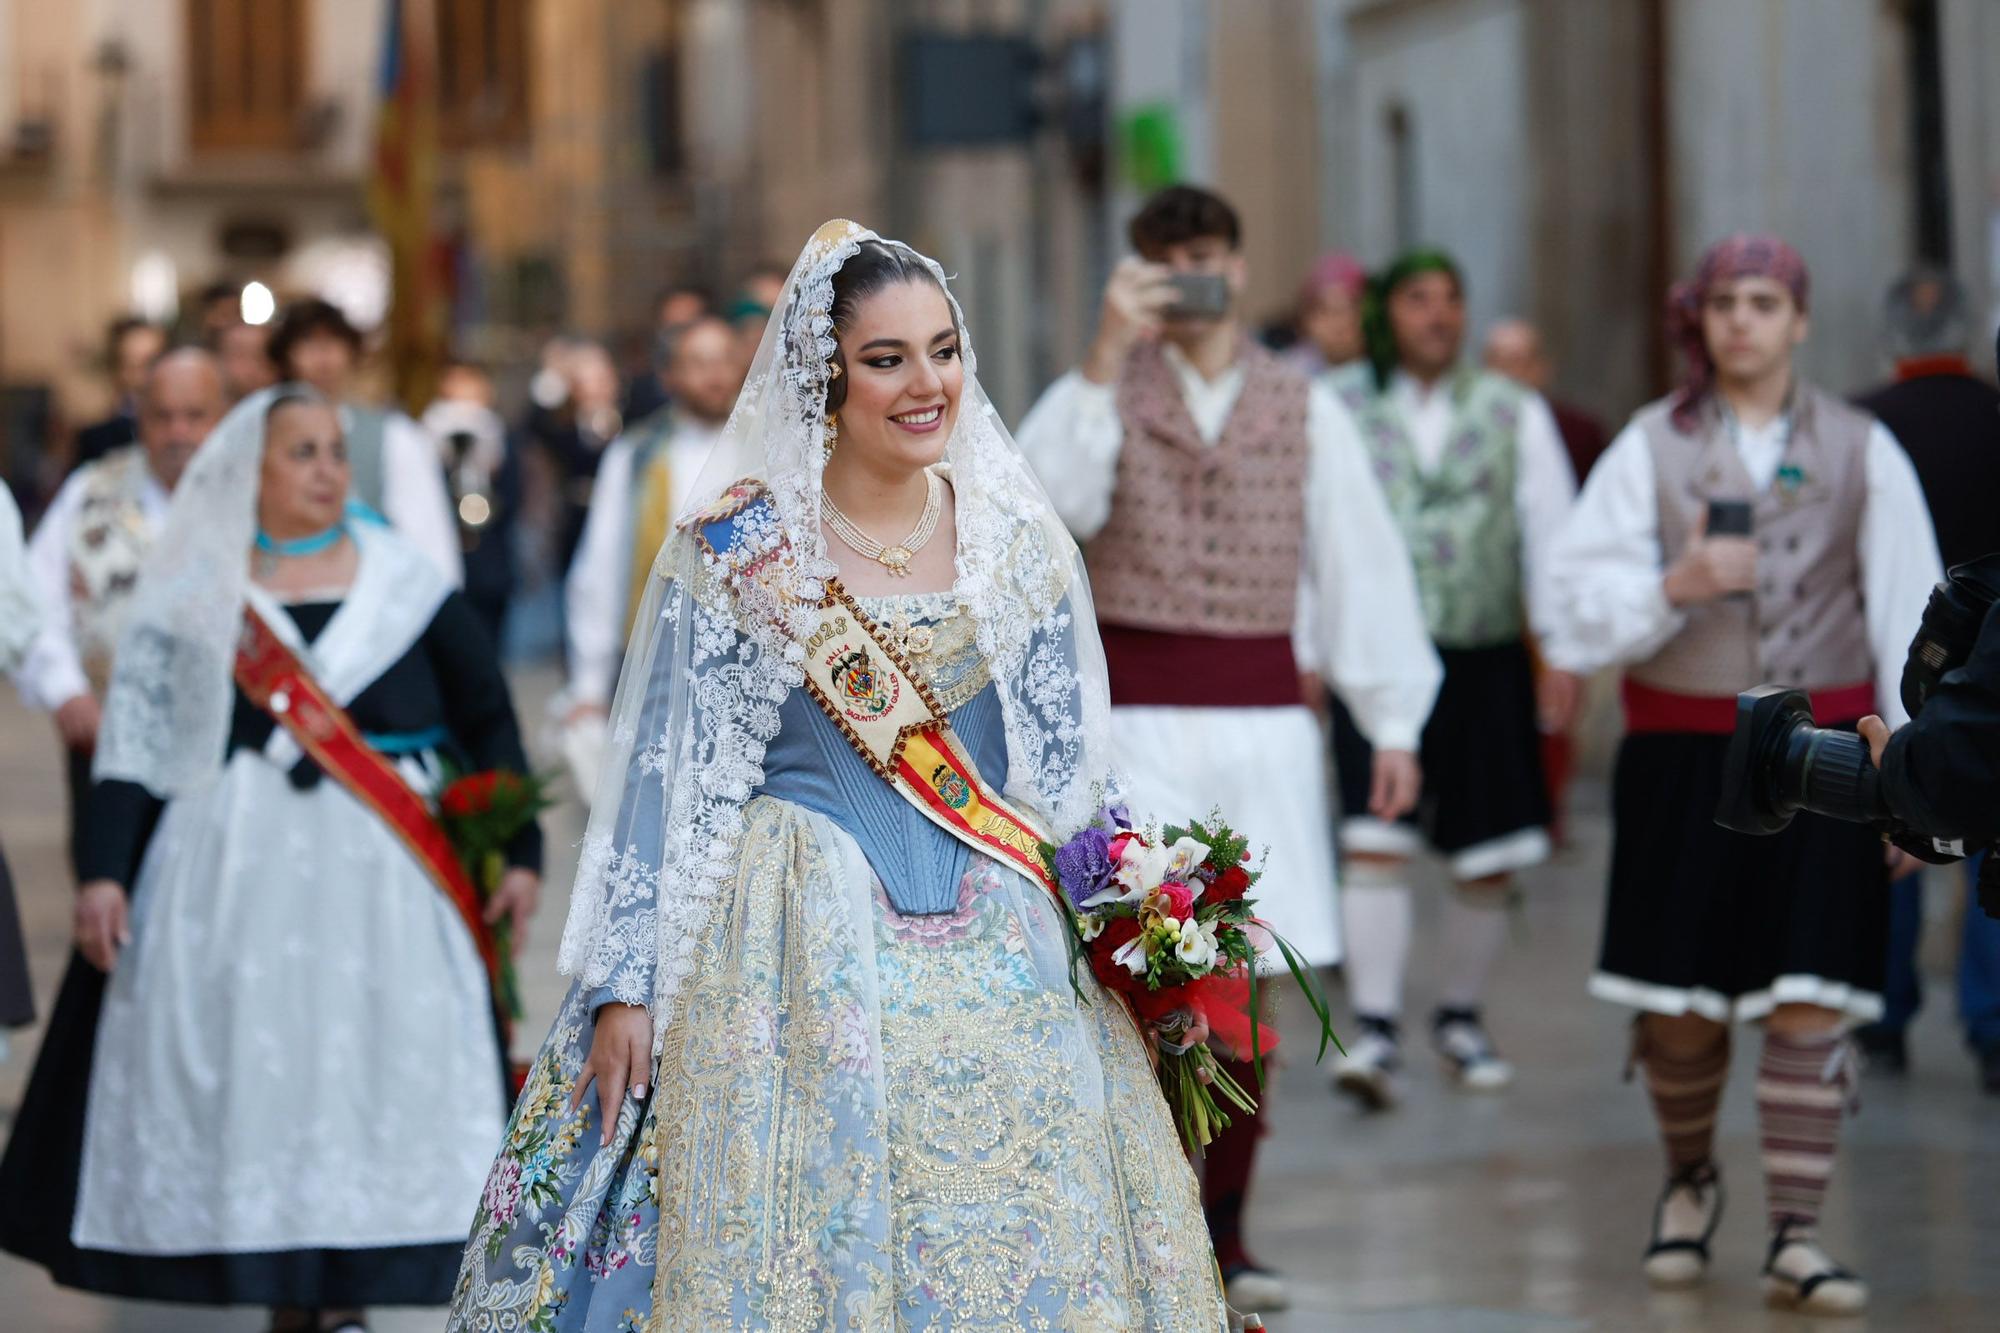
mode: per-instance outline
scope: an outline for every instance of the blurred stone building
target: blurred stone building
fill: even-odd
[[[1915,257],[1951,261],[1990,309],[2000,202],[2000,8],[1986,0],[412,0],[435,15],[441,124],[440,254],[455,276],[454,330],[461,348],[502,366],[524,364],[543,335],[564,328],[643,345],[656,291],[671,279],[727,290],[750,264],[787,260],[818,221],[845,213],[932,251],[961,276],[989,389],[1010,416],[1076,356],[1094,321],[1098,284],[1122,249],[1122,217],[1147,188],[1172,178],[1214,182],[1244,208],[1256,318],[1283,318],[1297,277],[1320,250],[1341,244],[1373,263],[1416,240],[1452,247],[1469,267],[1475,323],[1523,312],[1548,327],[1572,398],[1619,417],[1664,383],[1658,298],[1704,244],[1728,230],[1768,226],[1797,239],[1815,268],[1817,329],[1808,370],[1843,389],[1875,376],[1878,294]],[[385,0],[0,0],[0,425],[15,452],[40,445],[36,411],[86,419],[105,404],[91,364],[104,321],[131,308],[167,317],[214,281],[332,294],[365,319],[380,312],[386,264],[365,212]]]

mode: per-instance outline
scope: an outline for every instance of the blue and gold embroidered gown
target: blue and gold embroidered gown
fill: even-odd
[[[533,1070],[484,1193],[451,1316],[452,1330],[617,1333],[657,1329],[1219,1329],[1226,1322],[1195,1186],[1134,1026],[1085,974],[1081,1001],[1072,988],[1064,919],[1043,888],[944,834],[867,769],[802,689],[791,692],[764,758],[764,780],[746,806],[735,875],[712,914],[646,1098],[625,1103],[609,1148],[600,1149],[595,1095],[574,1116],[565,1109],[591,1043],[593,1007],[609,996],[573,989]],[[967,613],[949,593],[862,601],[926,674],[989,783],[1002,785],[1007,762],[999,707]]]

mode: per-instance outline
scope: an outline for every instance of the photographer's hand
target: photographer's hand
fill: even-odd
[[[1871,761],[1879,770],[1884,752],[1891,733],[1883,719],[1877,715],[1868,715],[1857,724],[1857,732],[1868,744]],[[1891,880],[1899,879],[1922,870],[1924,864],[1920,859],[1892,843],[1885,843],[1885,862]]]
[[[1872,763],[1879,769],[1882,763],[1883,754],[1891,733],[1883,719],[1877,715],[1870,715],[1860,720],[1857,726],[1858,733],[1867,742]]]
[[[1698,512],[1688,546],[1664,574],[1661,589],[1675,608],[1707,603],[1732,594],[1749,592],[1756,584],[1758,550],[1755,541],[1747,537],[1725,536],[1710,537],[1706,535],[1707,515]]]

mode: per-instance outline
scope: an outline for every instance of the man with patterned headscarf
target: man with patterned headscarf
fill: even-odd
[[[1368,276],[1359,261],[1344,251],[1332,251],[1319,258],[1302,281],[1297,298],[1295,321],[1298,340],[1285,354],[1293,366],[1309,376],[1353,362],[1364,354],[1362,315]]]
[[[1338,1086],[1371,1108],[1387,1108],[1397,1097],[1403,981],[1413,924],[1408,859],[1427,846],[1447,859],[1453,885],[1441,932],[1443,988],[1431,1023],[1433,1043],[1461,1087],[1482,1091],[1505,1087],[1513,1075],[1489,1036],[1482,1016],[1488,981],[1504,941],[1512,875],[1547,858],[1551,817],[1540,762],[1540,730],[1566,730],[1581,685],[1559,669],[1534,676],[1527,635],[1546,636],[1552,612],[1545,579],[1547,545],[1573,500],[1574,480],[1556,422],[1542,397],[1503,376],[1461,362],[1465,333],[1463,278],[1457,264],[1441,251],[1419,250],[1404,255],[1372,281],[1364,321],[1368,357],[1325,380],[1352,422],[1394,512],[1416,568],[1428,628],[1444,667],[1443,685],[1421,741],[1426,798],[1414,814],[1393,822],[1369,814],[1366,800],[1370,747],[1343,706],[1334,708],[1334,749],[1345,813],[1347,981],[1360,1032],[1336,1068]]]
[[[1633,1063],[1644,1069],[1668,1162],[1644,1270],[1655,1286],[1690,1286],[1704,1276],[1723,1198],[1711,1149],[1736,1020],[1764,1025],[1756,1091],[1771,1240],[1764,1274],[1771,1296],[1814,1313],[1849,1313],[1865,1307],[1868,1288],[1820,1249],[1815,1233],[1847,1094],[1846,1026],[1879,1017],[1888,905],[1882,845],[1873,829],[1804,814],[1779,835],[1754,840],[1714,823],[1738,692],[1769,680],[1811,691],[1819,723],[1849,726],[1872,711],[1901,724],[1898,681],[1907,646],[1941,571],[1929,517],[1910,461],[1879,422],[1795,377],[1792,351],[1807,336],[1808,277],[1798,252],[1772,236],[1736,236],[1717,244],[1669,299],[1669,322],[1688,364],[1680,390],[1639,412],[1601,458],[1551,556],[1561,618],[1551,657],[1576,671],[1622,663],[1627,731],[1616,765],[1609,904],[1593,994],[1636,1010]]]

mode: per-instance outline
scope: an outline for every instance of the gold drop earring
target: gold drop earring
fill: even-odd
[[[835,449],[839,431],[839,420],[837,411],[827,411],[824,419],[825,433],[823,443],[823,461],[831,459]],[[829,382],[836,380],[843,374],[843,367],[837,360],[829,364],[828,374]]]

